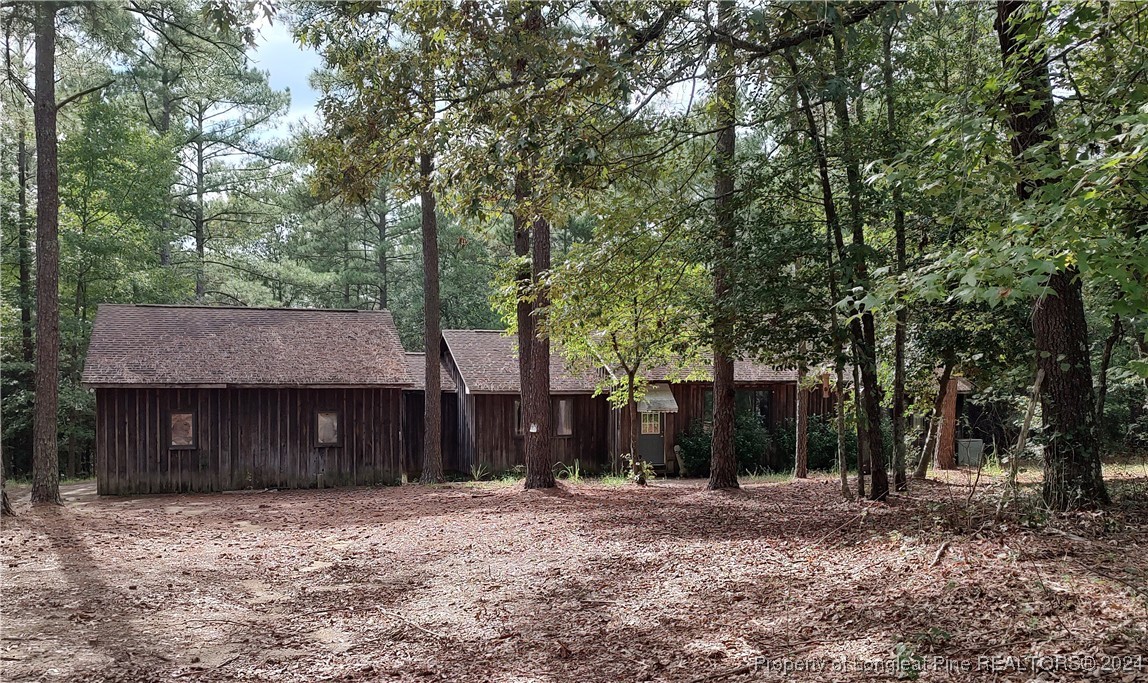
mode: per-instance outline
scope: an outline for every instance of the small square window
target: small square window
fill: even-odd
[[[654,435],[661,434],[661,413],[642,412],[641,415],[641,434]]]
[[[196,449],[196,426],[195,413],[191,411],[171,411],[169,422],[169,448],[174,449]]]
[[[555,432],[555,436],[568,436],[572,435],[572,399],[558,399],[556,403]]]
[[[341,434],[339,420],[339,413],[336,411],[320,411],[316,413],[316,444],[322,446],[339,446]]]
[[[520,436],[523,432],[523,423],[521,401],[516,399],[514,402],[514,433]]]

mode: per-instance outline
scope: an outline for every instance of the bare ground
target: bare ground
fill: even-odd
[[[708,493],[701,482],[660,481],[645,489],[570,483],[550,493],[526,492],[518,485],[473,485],[98,498],[91,484],[68,487],[66,507],[31,510],[17,490],[19,518],[5,521],[0,543],[3,584],[0,677],[3,681],[539,681],[864,680],[920,676],[920,680],[1148,680],[1148,469],[1140,465],[1108,473],[1118,501],[1107,511],[1046,519],[1033,510],[992,521],[1000,481],[982,479],[971,497],[970,472],[947,473],[945,482],[926,482],[884,504],[843,502],[831,480],[748,484],[738,493]]]

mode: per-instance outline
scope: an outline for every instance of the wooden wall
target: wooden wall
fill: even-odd
[[[678,437],[687,431],[694,422],[703,420],[706,416],[706,394],[712,391],[712,384],[703,382],[670,383],[670,389],[678,405],[678,412],[664,414],[664,452],[666,464],[675,462],[673,449]],[[771,390],[773,395],[770,405],[769,425],[777,425],[796,418],[796,383],[778,383],[748,384],[738,383],[735,391],[758,390]],[[627,411],[623,410],[611,411],[611,419],[609,452],[616,455],[628,451],[628,429],[629,421]],[[823,396],[819,388],[804,391],[809,401],[810,415],[829,415],[835,413],[834,395]]]
[[[386,483],[400,480],[402,468],[400,445],[401,405],[399,389],[356,388],[352,389],[222,389],[104,388],[96,390],[97,412],[96,440],[98,493],[103,494],[126,494],[278,487],[289,488]],[[168,449],[168,413],[183,410],[196,411],[197,448],[188,450]],[[329,447],[315,445],[315,414],[319,409],[340,411],[341,445]]]
[[[404,471],[410,476],[421,471],[422,465],[424,437],[424,412],[425,396],[423,391],[402,391],[403,405],[402,438]],[[453,392],[442,392],[441,397],[442,450],[444,471],[465,472],[461,465],[459,454],[458,423],[458,395]]]
[[[515,433],[515,413],[514,404],[519,398],[517,394],[470,394],[463,397],[459,418],[461,424],[459,449],[461,469],[466,472],[476,463],[487,466],[492,472],[506,471],[525,464],[523,436]],[[609,410],[605,397],[594,397],[589,394],[551,395],[552,407],[560,397],[572,400],[573,427],[571,436],[554,436],[552,456],[555,462],[572,463],[576,458],[584,471],[599,471],[607,461],[607,436],[609,424]]]

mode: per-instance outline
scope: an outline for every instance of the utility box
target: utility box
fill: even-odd
[[[984,446],[983,440],[979,439],[957,439],[957,465],[964,466],[979,467],[981,464]]]

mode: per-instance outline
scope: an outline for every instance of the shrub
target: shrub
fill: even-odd
[[[826,415],[810,415],[807,434],[808,469],[819,471],[829,471],[837,468],[837,439],[835,417],[831,414]],[[796,429],[795,420],[790,419],[782,422],[772,430],[773,445],[792,468],[796,447]],[[855,429],[847,427],[844,435],[847,467],[852,468],[856,465],[857,442]]]
[[[743,412],[735,415],[734,449],[740,473],[758,472],[765,468],[766,455],[770,447],[770,434],[760,423],[757,417],[751,412]],[[680,448],[679,456],[682,464],[683,475],[693,477],[708,477],[712,447],[712,436],[705,431],[703,423],[696,419],[678,439],[677,444]]]

